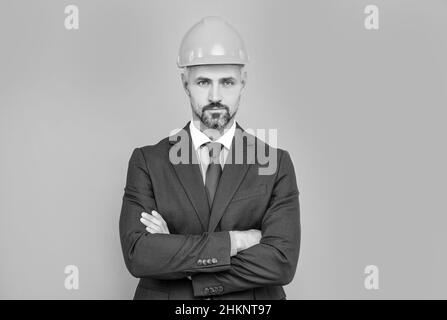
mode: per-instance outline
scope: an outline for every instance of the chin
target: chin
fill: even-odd
[[[202,121],[207,128],[211,129],[215,129],[219,130],[225,127],[225,125],[218,121]]]

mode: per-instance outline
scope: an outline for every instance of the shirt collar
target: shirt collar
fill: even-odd
[[[208,136],[207,136],[195,126],[193,120],[190,121],[190,127],[189,125],[190,130],[191,138],[193,142],[195,150],[197,150],[204,143],[210,142],[213,140],[210,140]],[[218,139],[215,142],[221,143],[227,150],[229,150],[231,146],[235,131],[236,125],[236,121],[233,121],[233,123],[231,127]]]

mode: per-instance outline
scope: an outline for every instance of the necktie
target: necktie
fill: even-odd
[[[220,179],[222,173],[222,169],[220,163],[220,155],[222,144],[214,142],[208,142],[205,147],[207,148],[209,156],[209,163],[206,171],[205,186],[207,192],[209,207],[212,208],[214,198],[218,183]]]

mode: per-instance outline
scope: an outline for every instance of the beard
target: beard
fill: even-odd
[[[201,114],[195,113],[200,119],[205,126],[210,129],[223,130],[235,115],[236,114],[230,115],[229,108],[225,105],[218,103],[212,103],[202,108]],[[218,108],[220,110],[215,110]]]

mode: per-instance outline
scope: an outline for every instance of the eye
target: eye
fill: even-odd
[[[209,84],[207,80],[199,80],[197,83],[198,86],[202,86],[202,87],[207,85]]]
[[[234,84],[234,82],[230,80],[228,80],[223,83],[225,87],[233,86]]]

